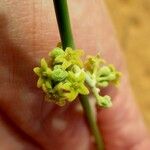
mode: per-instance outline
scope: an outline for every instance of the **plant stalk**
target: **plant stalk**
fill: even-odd
[[[63,49],[67,48],[65,47],[70,47],[74,49],[75,49],[75,45],[74,43],[73,36],[71,28],[71,22],[70,24],[69,14],[67,2],[66,0],[53,0],[55,9],[56,17],[57,17],[57,21],[59,29],[60,37],[61,37],[61,41]]]
[[[63,49],[66,49],[66,47],[70,47],[74,49],[75,49],[75,46],[72,32],[71,27],[71,25],[69,17],[69,13],[68,9],[67,0],[53,0],[55,9],[56,17],[57,17],[57,21],[59,29],[59,31],[61,39]],[[104,148],[102,137],[101,138],[100,132],[98,128],[97,123],[96,121],[90,105],[89,103],[88,96],[82,95],[80,95],[80,101],[87,119],[89,126],[93,135],[95,139],[96,147],[97,145],[97,150],[103,150]]]

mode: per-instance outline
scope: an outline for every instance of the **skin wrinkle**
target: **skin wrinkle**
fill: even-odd
[[[3,99],[0,99],[0,106],[3,110],[17,127],[37,143],[43,147],[42,149],[51,150],[51,149],[68,150],[74,148],[74,150],[80,150],[82,148],[86,150],[90,147],[90,139],[89,130],[85,121],[81,114],[77,113],[75,109],[71,109],[73,104],[62,111],[56,106],[50,105],[49,103],[45,111],[45,105],[41,116],[41,111],[43,96],[39,89],[36,88],[36,79],[33,73],[32,68],[37,65],[37,58],[43,56],[47,56],[48,51],[55,46],[59,39],[59,35],[52,2],[48,0],[44,1],[47,5],[40,6],[42,1],[34,1],[36,4],[35,11],[35,23],[33,23],[33,10],[32,6],[33,2],[32,0],[23,1],[15,0],[10,4],[10,0],[4,0],[0,2],[0,7],[3,3],[5,9],[4,18],[0,16],[0,20],[7,20],[4,22],[0,21],[0,27],[2,23],[4,28],[0,28],[1,32],[0,39],[0,53],[1,59],[0,63],[9,69],[11,78],[9,83],[6,79],[5,81],[10,86],[1,87],[0,94]],[[87,50],[87,53],[95,54],[100,49],[103,55],[109,62],[114,63],[117,68],[121,68],[122,63],[117,63],[123,59],[121,59],[118,45],[114,39],[112,28],[105,14],[103,5],[98,5],[98,3],[92,3],[86,0],[82,0],[84,6],[86,6],[83,11],[81,16],[76,16],[75,9],[71,7],[75,4],[80,4],[79,0],[75,1],[71,0],[69,1],[70,7],[71,17],[76,17],[76,20],[73,19],[74,30],[77,47]],[[68,130],[62,133],[58,132],[57,134],[50,128],[51,118],[56,116],[56,114],[64,117],[69,121]],[[30,99],[26,100],[30,102],[21,101],[20,96],[17,92],[19,89],[26,85],[28,89],[25,94],[29,91],[35,95],[32,104]],[[112,114],[118,113],[117,112],[118,107],[116,107],[116,111],[112,109],[108,112],[101,110],[100,116],[105,116],[103,121],[100,120],[104,126],[111,123]],[[93,12],[89,14],[90,22],[95,23],[93,28],[87,19],[84,20],[84,24],[87,24],[86,29],[80,28],[81,21],[86,13],[87,12]],[[121,99],[127,95],[121,90],[121,94],[117,99],[119,100],[114,100],[114,104]],[[123,135],[118,132],[116,136],[113,132],[111,137],[118,137]],[[39,129],[33,129],[37,122],[41,125]],[[113,150],[109,146],[113,144],[108,141],[107,148]],[[103,131],[104,135],[108,135],[107,130]],[[28,122],[31,115],[33,120],[34,121]],[[89,31],[93,39],[89,36],[87,31]],[[110,122],[108,119],[105,115],[110,116]],[[29,114],[25,116],[27,108]],[[114,149],[117,149],[116,145],[113,145]],[[14,55],[13,64],[12,66],[12,58]],[[124,150],[124,145],[120,147]],[[132,107],[129,107],[129,113]],[[13,13],[13,17],[9,15]],[[99,14],[99,19],[96,18]],[[41,26],[42,23],[46,25]],[[113,117],[117,118],[114,114]],[[25,12],[21,10],[27,10]],[[13,103],[11,102],[13,97]],[[40,117],[44,115],[44,118]],[[67,143],[69,138],[69,144]],[[17,108],[17,110],[13,110]]]

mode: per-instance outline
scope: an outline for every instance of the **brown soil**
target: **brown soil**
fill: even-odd
[[[145,121],[149,128],[150,130],[150,0],[106,0],[106,3],[111,16],[118,34],[119,39],[120,43],[123,48],[123,51],[126,57],[130,78],[136,98],[139,105],[143,114]]]

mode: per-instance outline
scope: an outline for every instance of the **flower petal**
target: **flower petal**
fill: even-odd
[[[43,57],[41,60],[41,67],[44,69],[46,69],[48,66],[46,61]]]
[[[39,70],[42,70],[38,67],[36,67],[32,70],[40,77],[41,75],[41,71]]]
[[[66,97],[67,101],[71,102],[71,101],[75,100],[78,95],[78,92],[73,90],[69,93],[65,93],[64,96]]]
[[[37,86],[38,88],[42,87],[42,85],[44,82],[42,78],[40,77],[37,82]]]

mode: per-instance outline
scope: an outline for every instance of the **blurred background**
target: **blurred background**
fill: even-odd
[[[137,102],[141,110],[144,117],[146,123],[150,131],[150,0],[106,0],[106,2],[108,9],[110,15],[114,24],[120,44],[121,45],[127,61],[130,78],[130,79]]]

